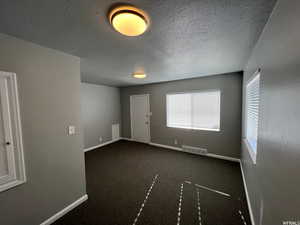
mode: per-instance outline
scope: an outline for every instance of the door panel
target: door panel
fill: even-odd
[[[4,130],[3,123],[3,119],[2,110],[0,110],[0,179],[5,176],[8,175],[8,167],[7,156],[5,142]],[[0,99],[0,109],[2,109],[2,105],[1,98]]]
[[[150,142],[150,121],[149,116],[150,112],[149,99],[149,95],[133,95],[135,96],[131,96],[131,122],[132,130],[131,128],[132,134],[132,139],[136,141],[143,142],[147,143]]]
[[[0,78],[0,185],[16,178],[15,162],[13,149],[14,150],[12,134],[11,121],[10,115],[9,100],[8,87],[6,78]]]

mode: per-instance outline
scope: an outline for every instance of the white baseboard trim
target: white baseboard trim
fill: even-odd
[[[251,224],[254,225],[255,225],[255,222],[253,213],[251,204],[250,199],[248,192],[248,190],[244,174],[243,169],[242,162],[240,162],[240,167],[242,175],[243,185],[244,183],[244,188],[246,195],[247,202],[248,208],[248,209],[250,216]]]
[[[139,143],[145,144],[149,144],[149,142],[140,141],[129,138],[126,138],[122,137],[121,140],[129,141]]]
[[[133,139],[124,137],[119,138],[122,140],[131,141],[135,141]]]
[[[98,145],[94,146],[84,149],[84,152],[86,152],[96,149],[100,147],[102,147],[109,144],[116,142],[124,138],[119,138],[114,140],[113,140],[102,143]]]
[[[189,153],[198,155],[203,156],[215,158],[229,161],[240,163],[240,159],[235,158],[226,156],[223,156],[215,154],[210,153],[204,154],[199,154],[185,151],[184,152],[182,148],[178,147],[177,147],[166,145],[150,142],[149,144],[154,146],[159,147],[165,148],[178,151]]]
[[[41,225],[49,225],[53,223],[60,218],[79,205],[84,202],[88,199],[88,195],[86,194],[80,198],[63,209],[45,221],[40,224]]]
[[[206,153],[208,154],[204,155],[205,156],[214,158],[221,159],[234,162],[240,163],[240,159],[226,156],[216,155],[218,154]]]

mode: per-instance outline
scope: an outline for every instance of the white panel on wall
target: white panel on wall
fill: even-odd
[[[119,124],[112,124],[112,140],[114,140],[119,139],[120,135],[119,128]]]
[[[22,137],[19,108],[17,86],[16,74],[13,73],[3,72],[0,71],[0,192],[8,189],[20,184],[24,183],[26,180],[25,169],[25,165],[23,156]]]

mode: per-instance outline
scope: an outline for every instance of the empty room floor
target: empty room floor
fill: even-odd
[[[181,225],[250,225],[250,221],[239,163],[232,162],[165,149],[144,144],[126,141],[120,141],[113,144],[85,153],[86,163],[87,191],[89,199],[53,224],[57,225]]]

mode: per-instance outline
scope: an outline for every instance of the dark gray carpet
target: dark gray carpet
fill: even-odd
[[[174,151],[143,144],[125,141],[119,142],[85,153],[86,161],[87,193],[89,197],[88,201],[84,203],[53,224],[57,225],[195,225],[250,225],[249,217],[239,164],[231,162],[184,153]],[[229,194],[229,197],[198,187],[194,184],[205,186]],[[181,206],[179,209],[180,195],[181,197]]]

